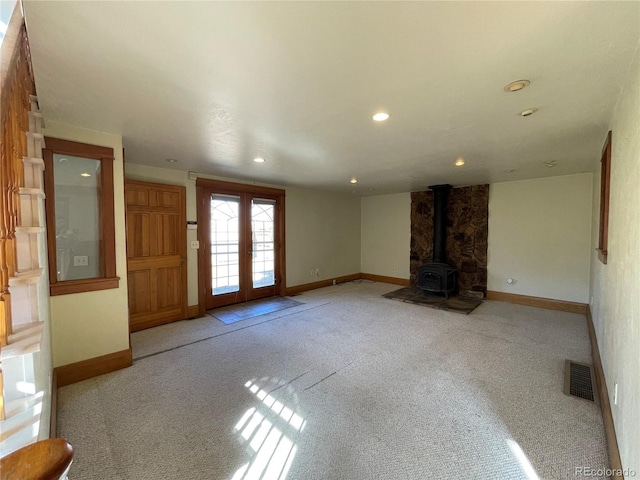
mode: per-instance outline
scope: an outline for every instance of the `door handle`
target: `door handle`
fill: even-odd
[[[187,263],[187,258],[183,257],[182,256],[180,260],[181,262],[182,263]]]

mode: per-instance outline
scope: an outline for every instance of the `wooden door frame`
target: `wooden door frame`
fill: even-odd
[[[201,246],[198,251],[198,312],[201,317],[206,314],[206,275],[208,270],[205,244],[209,241],[204,225],[209,225],[209,220],[206,215],[210,215],[208,207],[208,201],[212,193],[220,193],[236,195],[247,194],[251,195],[275,197],[279,206],[277,228],[277,234],[280,240],[275,247],[277,266],[280,274],[276,276],[276,295],[285,296],[286,288],[285,223],[285,190],[281,189],[202,178],[196,178],[196,200],[197,208],[198,240]]]
[[[180,252],[182,260],[187,258],[186,207],[186,188],[184,185],[168,184],[136,180],[124,178],[124,195],[125,217],[125,228],[128,228],[127,217],[126,219],[127,212],[126,191],[127,185],[149,186],[161,189],[166,186],[179,187],[180,205],[180,215],[179,222],[184,230],[184,234],[180,236]],[[181,312],[182,319],[188,318],[188,267],[186,261],[181,261],[181,285],[183,290]],[[127,253],[126,257],[127,263],[127,276],[129,269],[129,257]],[[129,313],[129,331],[131,334],[131,318]],[[127,282],[127,295],[129,295],[129,286]],[[125,230],[125,239],[128,238],[127,232]],[[125,241],[125,248],[128,249],[127,243]]]

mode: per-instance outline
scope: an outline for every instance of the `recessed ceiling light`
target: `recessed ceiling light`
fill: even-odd
[[[359,181],[355,178],[352,178],[350,181],[351,184],[355,184]]]
[[[460,157],[456,160],[455,165],[458,166],[463,166],[465,164],[465,160],[461,157]]]
[[[177,159],[171,158],[167,158],[166,161],[170,163],[177,163],[178,161]]]
[[[509,92],[509,93],[519,91],[530,85],[530,81],[528,80],[520,80],[512,82],[504,87],[504,91]]]
[[[537,112],[538,112],[538,108],[534,107],[532,108],[530,108],[526,109],[519,113],[520,116],[527,117],[532,115]]]
[[[543,162],[545,166],[549,167],[547,168],[552,168],[556,166],[557,166],[555,160],[551,160],[553,161]]]
[[[390,116],[391,115],[385,112],[377,112],[379,113],[375,113],[372,117],[373,120],[379,122],[386,121]]]
[[[80,175],[83,177],[91,177],[91,174],[87,173],[81,173]]]
[[[265,159],[261,157],[256,157],[255,159],[254,157],[254,162],[259,163],[264,163],[265,161]]]

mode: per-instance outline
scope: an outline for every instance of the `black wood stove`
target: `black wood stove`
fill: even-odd
[[[433,261],[419,267],[416,286],[425,291],[436,293],[444,293],[447,299],[450,293],[455,291],[457,283],[457,270],[446,263],[446,247],[447,207],[448,193],[452,186],[447,184],[442,185],[434,185],[429,187],[434,193],[434,216],[433,220],[434,228],[433,253]]]

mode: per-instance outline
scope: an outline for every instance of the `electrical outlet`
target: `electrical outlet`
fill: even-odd
[[[614,383],[614,387],[613,402],[614,405],[617,405],[618,399],[618,382]]]
[[[315,274],[318,278],[320,275],[320,271],[317,267],[315,270]]]
[[[88,266],[88,256],[75,256],[74,255],[73,260],[74,267],[87,266]]]
[[[190,243],[191,250],[192,249],[199,249],[199,241],[197,240],[192,240]]]
[[[335,285],[337,284],[337,280],[335,279],[333,279],[333,283],[332,281],[333,285]]]

